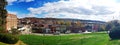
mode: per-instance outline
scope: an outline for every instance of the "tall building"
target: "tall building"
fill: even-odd
[[[7,14],[6,23],[6,30],[11,30],[11,28],[17,28],[18,19],[16,15],[12,14]]]

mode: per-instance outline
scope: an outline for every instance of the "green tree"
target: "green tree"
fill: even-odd
[[[5,27],[6,24],[6,20],[7,12],[5,8],[7,4],[7,1],[5,0],[0,0],[0,32],[4,32],[5,30],[6,25]]]
[[[114,21],[107,22],[106,26],[106,30],[110,30],[116,27],[119,27],[120,25],[120,21],[118,20],[112,20]]]

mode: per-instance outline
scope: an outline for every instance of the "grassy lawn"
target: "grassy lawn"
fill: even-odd
[[[8,44],[0,42],[0,45],[27,45],[22,42],[23,41],[19,41],[15,44]]]
[[[102,33],[91,33],[89,34],[78,34],[68,35],[70,34],[66,35],[52,36],[46,36],[32,35],[21,35],[20,38],[23,42],[29,45],[120,45],[120,40],[117,40],[109,41],[109,37],[108,34]]]
[[[7,44],[0,42],[0,45],[9,45]]]

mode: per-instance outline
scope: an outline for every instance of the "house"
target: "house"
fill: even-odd
[[[6,30],[11,30],[11,28],[17,28],[18,19],[16,15],[12,14],[7,14],[6,21]]]
[[[31,26],[29,25],[24,25],[23,27],[18,29],[21,33],[22,34],[30,34],[31,32]]]
[[[92,31],[96,32],[99,31],[100,26],[105,24],[105,22],[99,21],[85,20],[71,19],[61,19],[57,18],[59,19],[55,18],[37,18],[31,17],[28,17],[20,19],[20,25],[23,25],[21,24],[25,25],[26,25],[26,24],[31,26],[32,27],[32,31],[38,33],[54,33],[59,31],[61,33],[71,32],[72,33],[79,33],[87,31],[90,32],[94,32]],[[30,23],[27,23],[28,22]]]

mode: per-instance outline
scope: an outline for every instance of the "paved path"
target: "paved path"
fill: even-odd
[[[51,34],[47,34],[35,33],[31,33],[31,35],[36,35],[47,36],[59,36],[57,35]],[[61,35],[71,35],[80,34],[84,34],[82,33],[71,33],[69,34],[58,34]]]

